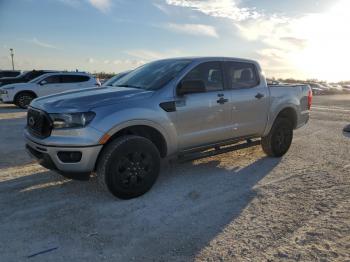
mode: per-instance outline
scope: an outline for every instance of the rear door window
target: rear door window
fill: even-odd
[[[259,85],[259,79],[255,65],[251,63],[239,62],[225,62],[225,72],[227,80],[227,86],[232,89],[251,88],[256,86]]]
[[[76,83],[89,81],[90,77],[82,75],[61,75],[61,82],[64,83]]]

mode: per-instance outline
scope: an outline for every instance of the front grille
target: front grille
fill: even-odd
[[[37,109],[30,108],[28,109],[27,118],[27,127],[30,133],[41,138],[44,138],[50,136],[52,129],[52,122],[49,117],[46,113],[42,111]]]

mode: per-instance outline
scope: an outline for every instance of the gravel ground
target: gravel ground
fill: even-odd
[[[65,179],[33,163],[25,152],[21,133],[25,122],[25,112],[6,105],[0,105],[0,261],[219,261],[350,261],[350,139],[342,133],[343,126],[350,123],[350,95],[314,97],[314,105],[309,124],[295,132],[295,137],[290,151],[281,159],[266,158],[259,146],[182,164],[163,164],[161,175],[153,189],[142,197],[127,201],[118,200],[98,189],[96,179],[82,182]],[[49,251],[42,254],[36,254],[42,251]]]

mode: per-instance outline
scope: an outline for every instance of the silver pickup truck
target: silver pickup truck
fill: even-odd
[[[28,110],[26,127],[24,133],[27,151],[45,167],[70,175],[95,172],[101,185],[105,187],[115,196],[124,199],[140,196],[149,190],[155,182],[159,174],[161,158],[176,156],[180,157],[210,150],[220,150],[223,146],[240,144],[239,149],[259,143],[267,156],[280,157],[287,152],[292,142],[293,130],[302,126],[308,122],[312,96],[311,88],[307,85],[285,86],[268,86],[258,63],[254,61],[234,58],[210,57],[182,58],[161,60],[149,63],[134,70],[108,87],[87,89],[53,95],[33,100]]]

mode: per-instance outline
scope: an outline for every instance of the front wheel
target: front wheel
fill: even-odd
[[[293,127],[292,122],[285,118],[277,118],[274,123],[268,135],[262,138],[261,143],[263,151],[269,156],[276,157],[280,157],[284,155],[288,150],[292,142],[293,136]]]
[[[97,165],[97,176],[100,185],[104,188],[106,188],[115,196],[122,199],[131,199],[142,195],[149,191],[155,182],[159,174],[160,168],[160,155],[158,150],[154,144],[148,139],[142,137],[131,135],[119,137],[106,146],[106,147],[102,152]]]
[[[25,109],[28,108],[28,107],[31,102],[35,97],[33,94],[27,92],[23,92],[16,95],[15,101],[15,105],[16,105],[21,108]]]

